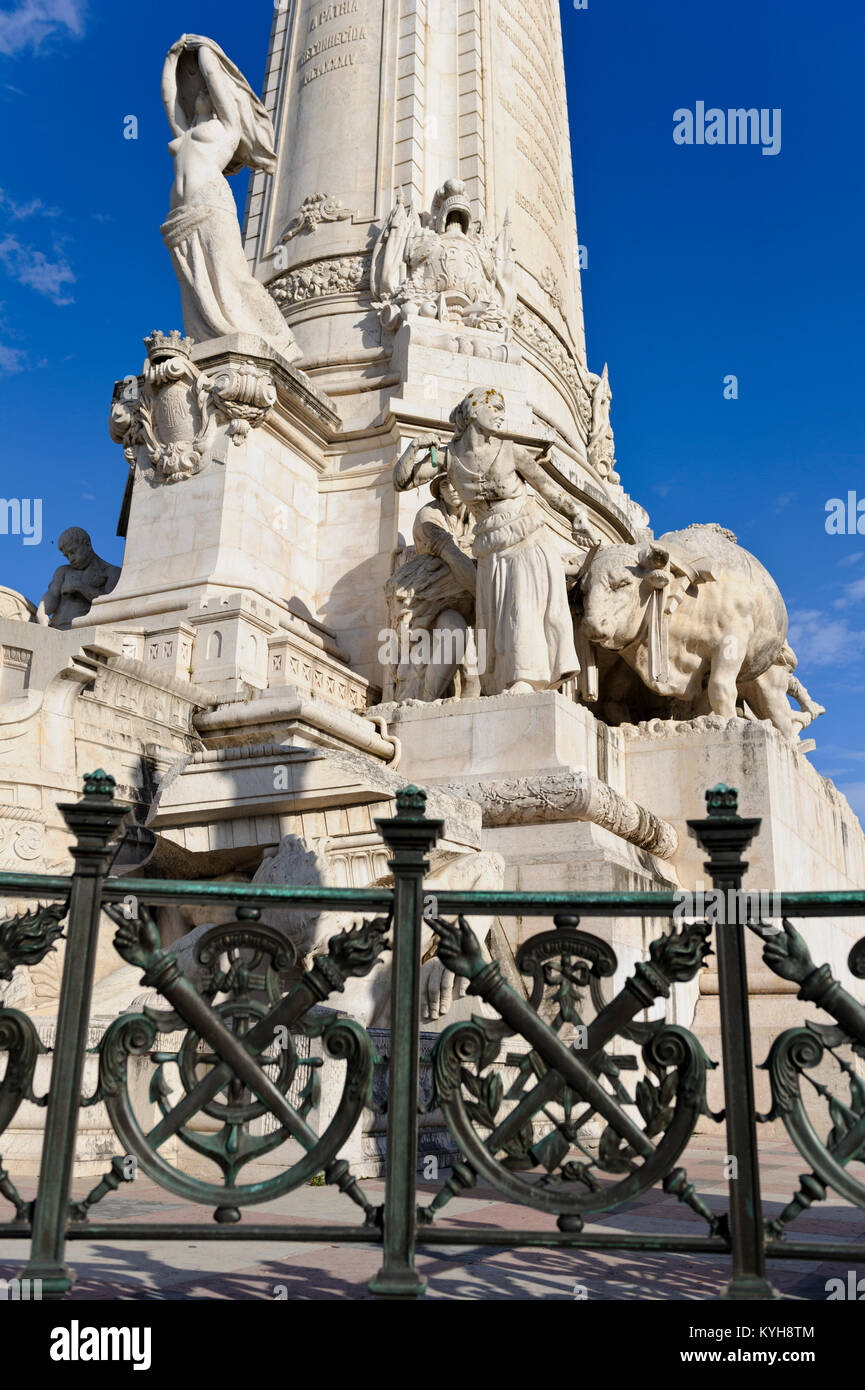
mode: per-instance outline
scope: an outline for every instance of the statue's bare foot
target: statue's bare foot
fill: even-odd
[[[518,681],[505,689],[504,693],[509,694],[533,693],[534,688],[530,682],[524,681]]]

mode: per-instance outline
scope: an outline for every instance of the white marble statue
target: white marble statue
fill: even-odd
[[[767,719],[791,741],[798,739],[800,729],[822,712],[793,675],[797,659],[787,643],[788,616],[782,597],[771,575],[754,556],[740,547],[732,533],[716,524],[695,524],[646,546],[618,544],[603,547],[582,578],[582,632],[591,641],[620,655],[651,692],[691,704],[693,716],[710,713],[734,718],[746,704],[756,719]],[[800,704],[801,713],[794,715],[788,703],[788,693]]]
[[[395,638],[393,698],[400,700],[419,698],[431,702],[455,693],[466,699],[480,694],[474,633],[476,566],[471,556],[473,525],[471,516],[445,474],[432,478],[433,500],[422,507],[413,522],[413,544],[387,585],[389,631]]]
[[[57,568],[47,591],[37,607],[36,620],[39,624],[60,629],[69,629],[73,619],[89,613],[93,600],[112,591],[118,583],[121,569],[103,560],[94,552],[89,534],[81,528],[73,527],[64,531],[59,538],[58,547],[68,563]]]
[[[610,477],[611,481],[618,481],[618,475],[612,472],[615,462],[615,452],[614,437],[611,425],[611,411],[612,393],[609,381],[608,367],[605,363],[601,376],[590,373],[589,378],[592,389],[591,412],[591,424],[587,449],[589,465],[603,478]]]
[[[266,289],[251,273],[244,253],[234,197],[226,177],[245,167],[273,172],[276,162],[273,130],[269,115],[237,68],[211,39],[186,34],[170,48],[163,70],[162,97],[174,137],[168,146],[174,158],[175,174],[169,215],[161,230],[179,281],[186,333],[198,342],[237,332],[259,335],[291,362],[301,355],[290,329]]]
[[[596,540],[583,509],[550,479],[539,461],[549,456],[550,445],[537,457],[505,435],[505,401],[495,389],[473,390],[450,415],[455,435],[444,450],[436,438],[422,438],[412,442],[394,469],[394,485],[399,491],[428,482],[442,471],[476,522],[473,553],[477,561],[476,628],[486,658],[480,677],[484,695],[555,688],[580,671],[566,586],[565,562],[548,532],[543,517],[529,489],[529,482],[549,504],[572,521],[574,541],[587,547]]]

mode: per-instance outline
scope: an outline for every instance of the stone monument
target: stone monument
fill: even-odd
[[[762,890],[862,888],[865,836],[844,797],[810,765],[801,732],[822,711],[795,677],[783,600],[770,576],[718,521],[655,537],[647,512],[624,491],[611,420],[610,370],[592,371],[586,353],[560,23],[554,0],[299,0],[276,6],[262,100],[214,41],[186,34],[170,48],[162,78],[175,175],[163,234],[180,290],[178,321],[147,333],[144,367],[119,362],[108,424],[126,472],[119,524],[127,544],[119,577],[77,529],[60,538],[67,557],[40,604],[0,590],[0,866],[46,870],[67,863],[68,839],[55,802],[74,797],[84,770],[103,765],[156,839],[149,872],[174,877],[288,878],[313,871],[330,882],[362,886],[386,879],[385,853],[374,824],[407,781],[423,785],[444,828],[435,869],[443,882],[540,889],[698,888],[705,871],[684,823],[702,811],[704,788],[723,779],[741,785],[743,812],[764,817],[752,857],[751,886]],[[693,985],[674,987],[667,1011],[715,1047],[717,978],[707,969]],[[623,983],[654,927],[618,918],[593,924],[615,947]],[[432,954],[425,979],[425,1028],[436,1030],[463,1004]],[[107,922],[94,1030],[121,1007],[131,982],[118,974]],[[813,927],[814,944],[843,983],[854,924]],[[784,984],[754,957],[755,1029],[785,1006]],[[485,948],[507,967],[533,921],[488,922]],[[55,955],[34,973],[35,1008],[49,1038],[59,975]],[[202,923],[166,908],[159,925],[166,943],[190,936]],[[252,170],[242,233],[227,179],[241,167]],[[384,1003],[369,996],[356,1007],[369,1026],[382,1025]],[[88,1158],[102,1162],[97,1121]]]

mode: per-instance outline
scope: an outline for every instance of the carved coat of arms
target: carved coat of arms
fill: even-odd
[[[197,474],[210,459],[219,419],[229,420],[228,435],[239,446],[252,428],[261,424],[276,401],[276,389],[270,373],[250,362],[226,366],[210,373],[203,372],[191,358],[193,342],[174,329],[169,335],[156,331],[144,341],[148,351],[141,378],[129,377],[121,384],[112,404],[109,428],[113,440],[123,446],[126,459],[133,465],[143,448],[158,481],[172,484]]]

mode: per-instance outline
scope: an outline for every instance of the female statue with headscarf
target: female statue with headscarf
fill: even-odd
[[[244,78],[216,43],[200,36],[185,35],[171,47],[164,66],[162,82],[163,103],[174,137],[169,145],[176,166],[170,213],[161,230],[180,285],[185,332],[198,342],[241,331],[262,337],[291,362],[302,354],[274,301],[250,271],[243,249],[235,202],[226,177],[245,167],[272,173],[276,166],[273,130],[269,115]]]
[[[413,441],[394,468],[394,485],[399,491],[424,484],[441,471],[476,521],[472,552],[477,562],[476,593],[476,629],[485,634],[486,669],[479,673],[484,695],[556,688],[580,670],[567,594],[565,559],[556,546],[527,484],[572,523],[573,540],[588,548],[597,542],[584,510],[549,478],[540,462],[549,456],[550,445],[537,457],[504,435],[505,401],[496,389],[473,390],[449,416],[455,432],[446,450],[435,437]]]

